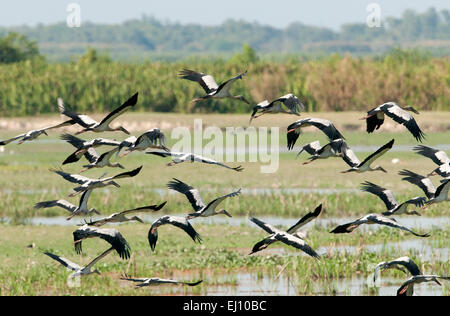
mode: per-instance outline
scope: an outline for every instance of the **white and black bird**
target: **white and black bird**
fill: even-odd
[[[348,146],[344,139],[336,139],[325,145],[321,146],[319,141],[312,142],[303,147],[297,155],[297,158],[304,150],[311,155],[307,161],[302,164],[307,164],[311,163],[316,160],[321,159],[326,159],[332,157],[341,157],[343,158],[349,155],[348,152],[349,151],[353,152]]]
[[[69,202],[65,200],[56,200],[39,202],[34,205],[34,209],[48,208],[55,207],[59,207],[64,209],[70,212],[72,214],[66,219],[69,220],[75,216],[80,215],[91,215],[92,213],[101,214],[97,210],[93,208],[89,209],[87,205],[88,200],[93,190],[86,190],[81,196],[78,207]]]
[[[426,203],[426,198],[422,197],[416,197],[402,203],[398,203],[392,191],[379,186],[373,183],[367,181],[362,184],[361,190],[375,195],[379,197],[384,203],[386,207],[387,211],[382,213],[382,215],[387,216],[406,214],[409,215],[416,215],[420,216],[422,215],[415,210],[409,210],[407,206],[413,205],[417,207],[421,207]]]
[[[369,214],[367,215],[347,224],[339,225],[330,232],[335,234],[346,233],[350,233],[361,225],[365,224],[372,225],[372,224],[383,225],[394,228],[406,231],[418,237],[429,237],[429,234],[419,234],[404,226],[398,223],[395,219],[386,217],[378,214]]]
[[[166,215],[154,221],[148,233],[148,238],[149,244],[152,250],[155,251],[156,244],[158,239],[158,228],[163,225],[169,224],[179,228],[185,231],[192,239],[195,242],[201,243],[202,239],[200,235],[196,232],[192,225],[187,221],[185,217],[181,217]]]
[[[179,180],[174,178],[173,181],[170,181],[167,186],[171,189],[183,194],[186,196],[195,211],[195,213],[188,214],[186,218],[187,220],[192,219],[198,217],[207,217],[216,215],[223,214],[229,217],[233,217],[224,209],[217,211],[216,210],[219,204],[227,198],[236,196],[240,194],[241,189],[226,195],[224,195],[213,200],[207,204],[203,201],[199,191],[191,186]]]
[[[63,103],[62,99],[58,99],[60,113],[69,117],[73,120],[78,124],[84,128],[84,129],[75,134],[79,134],[90,131],[98,133],[108,131],[121,131],[127,134],[130,134],[124,127],[120,126],[116,128],[111,128],[110,125],[112,121],[135,105],[138,100],[138,93],[136,93],[120,106],[111,112],[100,122],[95,121],[95,120],[88,116],[83,114],[79,114],[66,109]]]
[[[115,248],[111,247],[93,260],[89,264],[84,267],[82,267],[75,263],[65,258],[56,255],[49,252],[45,252],[46,255],[57,261],[68,269],[74,271],[68,278],[73,278],[81,276],[85,276],[90,274],[97,273],[98,275],[102,274],[96,269],[92,269],[95,264],[100,260],[110,253]]]
[[[414,291],[414,285],[417,284],[430,282],[434,282],[441,286],[442,286],[442,283],[438,280],[441,279],[446,280],[450,280],[449,276],[427,275],[414,275],[409,279],[405,282],[402,285],[397,291],[397,296],[412,296]]]
[[[306,127],[313,126],[319,129],[326,134],[330,141],[338,139],[345,139],[343,135],[338,131],[331,121],[323,119],[317,118],[304,118],[306,119],[299,120],[288,126],[287,131],[287,145],[289,150],[293,149],[294,146],[301,133],[301,129]]]
[[[98,227],[111,223],[118,223],[130,221],[137,221],[141,223],[144,223],[139,217],[135,216],[129,218],[125,216],[132,213],[145,212],[150,212],[150,211],[154,212],[158,211],[164,207],[167,202],[165,202],[159,205],[154,205],[142,207],[114,213],[107,217],[93,221],[87,222],[85,223],[89,226],[93,226]]]
[[[272,243],[276,241],[280,241],[287,245],[294,247],[301,250],[307,254],[317,259],[320,259],[320,257],[307,243],[301,236],[301,235],[297,233],[291,234],[287,232],[282,231],[268,224],[267,224],[260,220],[252,217],[250,220],[271,235],[267,238]],[[270,242],[265,240],[253,246],[253,250],[256,247],[263,247],[264,243]]]
[[[377,107],[367,112],[367,116],[360,119],[362,120],[366,120],[367,129],[366,129],[368,133],[373,133],[376,129],[378,130],[384,122],[384,116],[386,115],[392,118],[396,122],[403,125],[410,131],[417,141],[421,142],[425,139],[425,134],[421,130],[418,125],[413,116],[406,111],[411,111],[417,114],[420,113],[410,106],[406,106],[402,107],[397,104],[393,102],[388,102]]]
[[[111,140],[103,138],[96,138],[90,141],[84,140],[72,135],[68,134],[63,134],[60,138],[64,140],[76,148],[76,151],[66,158],[62,164],[63,165],[76,162],[80,160],[83,155],[88,159],[86,155],[87,151],[92,148],[96,148],[102,146],[111,146],[116,147],[124,143],[115,140]]]
[[[111,185],[118,187],[121,186],[116,182],[114,180],[122,178],[134,177],[141,171],[142,167],[140,167],[128,172],[121,173],[117,175],[111,177],[95,179],[91,179],[80,175],[72,174],[67,173],[60,170],[51,169],[49,170],[63,177],[66,180],[73,183],[80,184],[80,186],[76,187],[72,190],[76,191],[68,196],[73,196],[91,189],[94,189]]]
[[[116,229],[108,228],[101,228],[84,225],[73,232],[75,250],[79,255],[82,251],[82,241],[85,239],[98,237],[108,242],[116,251],[122,259],[126,259],[130,258],[130,253],[131,249],[128,243],[122,235]]]
[[[156,277],[150,278],[133,278],[126,276],[120,278],[123,280],[134,282],[139,284],[136,285],[136,289],[139,288],[149,286],[165,284],[185,285],[190,286],[195,286],[201,283],[203,281],[201,280],[194,282],[181,281],[168,279],[164,279]]]
[[[291,114],[299,116],[301,111],[305,111],[305,107],[303,103],[299,99],[299,98],[292,94],[288,94],[270,102],[266,100],[260,103],[254,107],[251,115],[250,122],[251,125],[252,120],[257,118],[265,114],[276,114],[280,113]]]
[[[286,232],[291,235],[299,238],[304,240],[304,236],[299,232],[299,229],[318,217],[322,211],[322,204],[317,207],[314,211],[310,212],[304,216],[294,225],[289,228]],[[270,245],[278,241],[279,241],[280,237],[276,238],[276,231],[269,236],[258,242],[254,245],[250,254],[251,255],[257,252],[261,251],[265,249]]]
[[[419,268],[415,262],[410,258],[406,256],[404,256],[391,261],[385,262],[381,262],[375,267],[374,274],[374,281],[375,283],[381,271],[389,269],[396,269],[406,273],[405,269],[403,268],[406,268],[412,276],[420,275],[422,274]]]
[[[18,142],[19,145],[25,142],[26,141],[31,141],[37,138],[41,135],[43,134],[47,136],[48,136],[47,132],[45,131],[58,128],[75,124],[74,120],[69,120],[62,123],[52,126],[46,127],[41,129],[33,130],[27,132],[16,136],[12,138],[2,141],[0,141],[0,146],[4,146],[16,140],[20,139]]]
[[[122,157],[129,154],[134,151],[143,151],[149,149],[160,149],[164,150],[168,152],[170,151],[166,146],[166,137],[158,128],[154,128],[144,133],[138,137],[136,139],[130,146],[125,142],[119,146],[119,152],[124,147],[128,147],[128,151],[123,154],[122,153]]]
[[[199,162],[209,164],[217,165],[225,168],[239,172],[243,171],[244,169],[242,166],[234,167],[227,166],[226,164],[219,162],[209,158],[204,157],[200,155],[191,153],[169,152],[158,152],[150,151],[145,153],[162,157],[172,157],[172,162],[167,164],[167,166],[171,166],[185,162],[192,162],[190,163]]]
[[[422,176],[408,170],[403,170],[399,172],[399,174],[406,177],[402,178],[402,179],[420,187],[424,192],[428,198],[428,200],[422,208],[425,208],[433,204],[439,203],[447,201],[450,201],[449,193],[450,187],[450,179],[444,180],[440,186],[436,189],[429,178]]]
[[[187,69],[183,69],[179,74],[180,78],[196,82],[200,84],[207,94],[204,96],[192,100],[193,103],[209,99],[217,99],[230,98],[245,102],[245,103],[250,104],[242,95],[234,96],[230,93],[230,89],[233,84],[237,80],[242,79],[248,73],[246,71],[218,85],[212,76],[207,74],[202,73]]]
[[[418,154],[431,159],[434,163],[438,165],[439,167],[429,174],[428,173],[428,177],[438,175],[444,178],[450,177],[450,159],[444,151],[426,146],[420,145],[413,148],[414,151]]]
[[[84,169],[79,172],[81,173],[90,169],[95,168],[102,168],[107,167],[124,169],[126,168],[119,163],[112,163],[111,160],[112,156],[119,150],[119,147],[117,147],[100,155],[93,148],[89,148],[85,154],[84,154],[89,163],[88,165],[83,165]]]
[[[368,156],[363,162],[356,165],[359,160],[349,157],[346,153],[344,156],[344,160],[352,168],[340,173],[347,173],[354,172],[361,173],[371,171],[381,171],[387,173],[387,172],[383,167],[379,166],[372,168],[371,166],[374,161],[378,159],[390,150],[393,146],[395,140],[393,139],[388,143],[381,147],[375,152]]]

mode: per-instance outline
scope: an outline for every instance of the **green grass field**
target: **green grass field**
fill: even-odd
[[[397,171],[408,169],[424,175],[436,168],[432,161],[411,152],[391,151],[377,161],[389,173],[341,174],[348,167],[340,158],[334,158],[302,165],[309,155],[303,154],[295,160],[298,146],[316,140],[326,143],[326,136],[309,129],[299,138],[295,151],[280,154],[278,172],[271,174],[260,173],[260,162],[228,163],[233,166],[241,164],[245,169],[242,174],[216,166],[186,163],[171,167],[165,166],[169,160],[137,152],[119,160],[129,170],[144,165],[141,173],[133,179],[119,180],[122,187],[94,191],[88,204],[106,215],[126,209],[168,201],[161,214],[187,214],[192,208],[182,194],[170,194],[165,185],[173,178],[177,178],[199,189],[205,202],[239,188],[247,190],[243,195],[225,201],[223,207],[244,223],[240,226],[193,224],[204,239],[203,245],[194,244],[184,233],[173,227],[162,226],[156,252],[152,254],[146,238],[150,224],[124,224],[117,227],[132,246],[132,258],[125,262],[114,252],[97,264],[102,276],[93,275],[83,278],[79,287],[68,287],[66,280],[69,272],[41,252],[49,251],[84,265],[107,248],[105,241],[91,239],[84,242],[83,255],[77,255],[73,249],[73,232],[81,219],[74,220],[74,226],[29,226],[28,218],[35,216],[43,217],[66,216],[65,211],[58,208],[34,211],[35,202],[64,198],[77,205],[79,199],[67,197],[74,186],[52,172],[48,168],[61,168],[61,162],[75,149],[58,139],[62,131],[54,131],[34,141],[20,145],[12,143],[0,149],[0,218],[4,219],[0,227],[0,295],[176,295],[183,294],[206,295],[218,287],[237,287],[240,281],[237,275],[243,271],[263,277],[276,275],[280,272],[295,279],[296,294],[342,294],[327,281],[348,280],[356,276],[367,278],[376,263],[407,255],[411,256],[425,273],[448,275],[448,202],[433,206],[423,212],[424,217],[437,220],[428,230],[432,236],[424,240],[394,229],[358,230],[345,236],[329,234],[333,224],[309,226],[309,243],[313,249],[323,248],[327,250],[320,263],[293,248],[276,243],[256,256],[247,256],[253,245],[267,234],[249,222],[247,216],[282,217],[293,223],[322,202],[325,210],[319,219],[340,218],[357,218],[369,213],[384,211],[384,204],[375,196],[358,191],[361,182],[370,181],[394,191],[399,202],[423,194],[418,188],[402,180]],[[192,126],[194,118],[202,118],[204,126],[247,126],[249,115],[205,115],[145,114],[129,113],[120,122],[136,135],[150,128],[159,127],[167,134],[169,148],[176,142],[170,137],[173,126]],[[321,117],[331,119],[345,136],[350,146],[381,146],[394,137],[397,145],[416,145],[409,132],[387,124],[371,136],[364,132],[364,122],[356,120],[362,115],[358,113],[314,113],[303,117]],[[426,145],[450,144],[450,113],[421,113],[419,124],[428,135]],[[133,285],[119,279],[123,273],[138,277],[178,278],[192,280],[203,278],[204,282],[195,288],[164,286],[135,290]],[[9,124],[0,134],[0,140],[58,120],[57,115],[35,119],[8,119]],[[285,127],[298,118],[280,115],[255,120],[254,126],[280,126],[280,147],[286,147]],[[86,139],[98,137],[125,139],[125,134],[114,133],[96,134],[86,133],[79,137]],[[94,178],[107,171],[109,176],[119,173],[120,169],[89,170],[83,175]],[[79,173],[85,161],[62,167],[66,172]],[[395,285],[400,286],[405,277],[401,272],[389,271],[382,274],[399,280]],[[355,247],[356,251],[343,254],[333,250],[346,246]],[[439,250],[425,256],[419,242],[425,243],[424,247]],[[450,295],[450,286],[446,283],[437,293]],[[379,295],[363,285],[359,294]],[[272,194],[252,194],[259,189],[274,189]],[[369,245],[386,245],[382,251],[370,251]],[[390,243],[409,242],[407,247],[389,247]],[[357,152],[361,161],[370,152]],[[304,191],[279,193],[291,189]],[[431,179],[437,186],[438,177]],[[36,248],[26,248],[34,242]],[[407,215],[395,217],[400,221]],[[326,189],[336,189],[330,194]]]

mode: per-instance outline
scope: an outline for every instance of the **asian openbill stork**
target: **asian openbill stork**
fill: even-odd
[[[65,200],[56,200],[39,202],[34,205],[34,209],[58,207],[65,209],[72,214],[66,219],[69,220],[75,216],[83,214],[88,215],[93,213],[100,214],[97,210],[93,208],[89,209],[87,206],[87,203],[91,193],[92,193],[92,190],[86,190],[82,195],[79,202],[79,206],[76,206],[69,202]]]
[[[224,209],[217,211],[216,210],[219,204],[227,198],[236,196],[240,194],[241,189],[226,195],[217,198],[206,204],[203,201],[199,191],[191,186],[179,180],[174,178],[173,181],[170,181],[167,186],[171,189],[183,194],[186,196],[196,213],[187,214],[189,215],[185,218],[188,220],[199,217],[207,217],[216,215],[220,214],[224,214],[229,217],[233,217]]]
[[[287,145],[289,150],[292,150],[295,144],[301,133],[301,129],[309,126],[313,126],[319,129],[327,135],[330,141],[338,139],[345,139],[343,135],[337,130],[331,121],[323,119],[317,118],[304,118],[306,119],[299,120],[288,126],[287,131]]]
[[[108,167],[125,169],[126,168],[119,163],[113,163],[110,161],[112,157],[119,149],[119,147],[117,147],[100,155],[92,148],[88,149],[86,153],[84,154],[89,163],[88,165],[83,165],[84,169],[79,172],[81,173],[90,169],[95,168],[99,168]]]
[[[383,225],[394,228],[403,230],[409,232],[414,235],[420,237],[429,237],[429,234],[420,234],[416,233],[410,229],[398,223],[395,219],[386,217],[378,214],[369,214],[367,215],[347,224],[339,225],[330,232],[335,234],[346,233],[350,233],[361,225],[364,224],[370,224],[368,225],[374,224]]]
[[[150,151],[145,153],[162,157],[172,157],[172,162],[167,164],[167,166],[171,166],[185,162],[192,162],[190,163],[199,162],[209,164],[217,165],[225,168],[239,172],[243,171],[245,169],[241,166],[235,167],[230,167],[222,163],[209,158],[204,157],[200,155],[191,153],[169,152],[156,152]]]
[[[106,228],[99,228],[86,225],[83,225],[75,231],[73,233],[75,249],[79,255],[82,251],[82,240],[90,238],[98,237],[108,242],[116,251],[122,259],[127,259],[130,257],[130,253],[131,249],[128,243],[122,235],[116,229]]]
[[[207,74],[202,73],[187,69],[183,69],[179,74],[181,79],[185,79],[199,83],[204,90],[207,94],[204,96],[192,100],[193,103],[209,99],[218,99],[229,98],[236,99],[245,103],[250,104],[242,95],[234,96],[229,91],[232,85],[236,80],[241,79],[248,73],[246,71],[226,81],[220,85],[217,84],[212,76]]]
[[[449,276],[427,275],[415,275],[403,283],[401,287],[397,290],[397,296],[413,296],[414,284],[417,284],[429,282],[434,282],[441,286],[442,286],[442,283],[438,280],[441,279],[446,280],[450,280]]]
[[[81,276],[85,276],[93,273],[102,274],[96,269],[91,270],[93,266],[100,260],[110,253],[115,248],[111,247],[100,255],[94,259],[87,265],[84,268],[75,263],[67,259],[48,252],[45,252],[46,255],[57,261],[68,269],[74,271],[68,278],[73,278]]]
[[[145,223],[137,216],[134,216],[129,218],[125,216],[128,214],[142,212],[147,212],[151,211],[154,212],[158,211],[164,207],[167,202],[165,202],[159,205],[154,205],[137,208],[111,214],[110,216],[100,219],[94,221],[86,222],[87,225],[90,226],[100,227],[106,224],[113,223],[118,223],[130,221],[137,221],[141,223]]]
[[[314,211],[310,212],[304,216],[294,225],[289,228],[286,232],[287,233],[297,238],[304,239],[303,234],[299,233],[299,229],[318,217],[322,211],[322,204],[317,207]],[[265,249],[270,245],[278,241],[279,241],[280,237],[276,238],[276,233],[274,232],[269,236],[258,242],[254,245],[250,254],[251,255],[257,252],[261,251]]]
[[[268,238],[269,241],[264,240],[256,244],[252,249],[263,247],[265,243],[269,242],[271,243],[276,241],[280,241],[286,244],[294,247],[301,250],[307,254],[317,259],[320,259],[320,257],[307,243],[304,239],[302,239],[300,233],[291,234],[287,232],[282,231],[268,224],[267,224],[260,220],[252,217],[250,220],[271,235]]]
[[[373,183],[367,181],[362,184],[361,190],[375,195],[379,197],[384,203],[386,207],[387,211],[382,213],[382,215],[387,216],[406,214],[409,215],[415,215],[422,216],[417,211],[413,210],[408,210],[408,205],[413,205],[417,207],[421,207],[426,203],[426,198],[422,197],[416,197],[400,204],[397,201],[392,191],[379,186]]]
[[[30,141],[35,139],[39,137],[40,135],[45,134],[47,137],[48,135],[46,131],[49,130],[75,124],[75,121],[71,120],[69,120],[62,123],[52,126],[46,127],[41,129],[33,130],[29,131],[26,133],[21,134],[9,139],[2,141],[0,141],[0,146],[3,146],[8,144],[16,140],[20,139],[18,143],[19,145],[26,141]]]
[[[379,166],[372,168],[371,165],[373,162],[382,156],[392,148],[395,140],[393,138],[391,141],[381,147],[375,152],[368,156],[363,162],[358,164],[359,160],[358,160],[355,155],[353,159],[349,156],[345,154],[344,159],[352,168],[340,173],[347,173],[354,172],[361,173],[369,171],[380,171],[387,172],[383,167]]]
[[[318,159],[326,159],[332,157],[339,157],[343,158],[347,155],[348,157],[348,151],[351,151],[344,139],[336,139],[325,145],[321,146],[319,141],[313,142],[304,146],[297,155],[297,157],[304,151],[310,154],[309,160],[302,164],[308,164]],[[353,157],[354,155],[353,151],[352,153]]]
[[[269,101],[265,100],[254,107],[251,115],[250,122],[251,125],[252,120],[257,118],[265,114],[276,114],[280,113],[291,114],[299,116],[301,111],[305,111],[305,107],[301,101],[295,95],[291,94],[286,95],[281,97],[269,103]]]
[[[444,178],[450,177],[450,159],[444,151],[425,146],[421,145],[412,148],[418,154],[431,159],[434,163],[438,165],[439,167],[429,174],[427,175],[428,177],[438,175]]]
[[[95,121],[90,117],[86,115],[80,114],[67,110],[64,105],[62,99],[58,99],[60,113],[69,117],[84,128],[84,129],[75,134],[79,134],[90,131],[98,133],[108,131],[121,131],[127,134],[130,134],[124,127],[120,126],[116,128],[112,128],[109,126],[112,121],[135,105],[138,100],[138,93],[136,93],[120,106],[111,112],[100,122]]]
[[[384,122],[384,116],[386,115],[392,118],[396,122],[405,126],[413,135],[417,141],[422,142],[426,135],[420,129],[412,115],[406,111],[411,111],[417,114],[420,113],[410,106],[406,106],[402,107],[397,104],[393,102],[389,102],[381,105],[369,111],[365,117],[361,118],[361,120],[366,120],[367,128],[367,132],[371,133],[375,131],[375,129],[379,129]]]
[[[166,137],[158,128],[154,128],[144,133],[138,137],[136,139],[130,146],[125,143],[119,146],[119,152],[124,147],[128,147],[128,151],[121,155],[121,157],[125,156],[129,154],[134,151],[143,151],[149,149],[160,149],[164,150],[168,152],[170,151],[166,146]]]
[[[157,277],[149,278],[133,278],[126,276],[120,278],[123,280],[134,282],[139,284],[136,285],[136,289],[143,287],[155,285],[166,284],[173,284],[180,285],[195,286],[201,283],[203,281],[201,280],[194,282],[181,281],[168,279],[162,279]]]
[[[405,268],[410,272],[412,276],[420,275],[422,274],[419,268],[415,262],[413,260],[406,256],[404,256],[388,262],[381,262],[375,267],[374,274],[374,281],[375,283],[377,279],[380,272],[384,270],[391,269],[396,269],[406,273]]]
[[[185,217],[180,217],[167,215],[160,218],[153,222],[149,230],[148,234],[148,238],[149,244],[152,250],[155,251],[156,244],[158,239],[158,228],[163,225],[169,224],[179,228],[185,231],[192,239],[195,242],[201,243],[202,241],[201,237],[195,230],[191,224],[187,221]]]
[[[80,186],[76,187],[72,190],[76,191],[68,196],[74,196],[78,194],[86,191],[92,189],[103,187],[110,185],[113,185],[117,187],[121,187],[118,183],[112,180],[123,178],[133,177],[137,175],[141,171],[142,167],[140,167],[128,172],[121,173],[117,175],[111,177],[95,179],[91,179],[80,175],[72,174],[67,173],[59,170],[50,169],[50,171],[54,172],[61,176],[66,180],[70,182],[80,184]]]

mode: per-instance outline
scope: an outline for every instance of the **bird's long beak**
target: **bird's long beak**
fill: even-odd
[[[222,210],[222,213],[229,217],[233,217],[225,210]]]
[[[380,167],[380,170],[384,172],[384,173],[388,173],[384,168]]]
[[[135,219],[137,221],[143,224],[145,223],[140,219],[140,218],[136,216]]]

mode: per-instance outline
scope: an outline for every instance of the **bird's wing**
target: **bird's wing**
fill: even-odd
[[[312,125],[318,128],[327,135],[330,140],[342,139],[346,138],[339,132],[331,121],[323,119],[315,118],[311,118],[306,122],[310,125]]]
[[[70,174],[59,170],[51,169],[49,170],[52,171],[61,176],[66,180],[73,183],[82,184],[92,181],[93,180],[80,175]]]
[[[450,187],[450,179],[448,179],[440,185],[436,190],[435,196],[441,196],[439,195],[443,194],[443,196],[448,196],[449,191]]]
[[[404,266],[413,276],[422,274],[419,268],[415,262],[411,259],[408,257],[401,257],[390,262],[387,264],[396,264]]]
[[[159,152],[152,151],[148,152],[144,152],[147,154],[151,154],[156,156],[165,157],[173,156],[174,155],[170,152]]]
[[[309,255],[318,259],[319,259],[319,255],[302,239],[287,233],[277,233],[279,234],[275,234],[274,238],[286,244],[294,247],[303,251]]]
[[[448,163],[440,166],[436,169],[433,171],[436,173],[440,176],[444,178],[450,177],[450,163]]]
[[[60,128],[65,126],[74,125],[76,122],[73,120],[69,120],[58,124],[50,126],[40,129],[40,131],[45,131],[47,130]]]
[[[90,189],[85,191],[84,191],[80,198],[79,205],[79,209],[88,209],[87,204],[88,201],[91,194],[93,190],[94,189]]]
[[[225,168],[239,172],[240,172],[243,170],[242,166],[234,167],[227,166],[227,165],[217,161],[199,155],[193,154],[191,154],[191,157],[193,157],[193,160],[199,162],[205,163],[208,164],[212,164],[220,166]]]
[[[114,247],[112,247],[108,249],[101,254],[90,262],[85,268],[89,268],[96,264],[96,263],[107,255],[112,251],[114,250]]]
[[[211,75],[209,75],[187,69],[183,69],[179,74],[180,78],[185,79],[199,83],[205,91],[208,94],[217,90],[219,86]]]
[[[275,234],[281,232],[280,230],[256,218],[250,218],[250,220],[268,233],[271,234]]]
[[[161,209],[166,205],[167,201],[159,205],[154,205],[141,207],[133,209],[120,212],[123,215],[135,212],[147,212],[151,211],[155,212],[160,210]]]
[[[350,233],[361,225],[367,223],[368,221],[368,217],[367,215],[363,217],[356,220],[352,222],[340,225],[333,229],[330,233],[340,234],[341,233]]]
[[[125,277],[121,277],[121,280],[124,280],[133,282],[142,283],[143,283],[150,279],[148,278],[135,278]]]
[[[353,168],[358,166],[361,163],[355,154],[352,149],[350,149],[345,141],[342,144],[341,148],[342,158],[349,166]]]
[[[317,152],[323,147],[320,145],[320,141],[315,141],[313,142],[308,144],[302,147],[302,148],[298,154],[297,153],[297,157],[304,151],[305,151],[309,154],[314,156],[315,154],[316,156]]]
[[[194,242],[198,242],[201,243],[202,239],[200,235],[196,232],[192,225],[183,217],[168,216],[166,219],[165,224],[170,224],[183,230],[192,238]]]
[[[37,203],[34,206],[35,209],[45,208],[56,207],[54,206],[60,207],[67,210],[72,213],[77,209],[77,207],[71,203],[65,200],[53,200],[51,201],[45,201]]]
[[[375,129],[378,129],[384,122],[384,113],[382,112],[376,113],[373,112],[380,108],[377,108],[373,110],[368,112],[369,116],[366,119],[366,131],[369,133],[371,133],[375,131]],[[381,118],[379,117],[379,113],[382,113]],[[374,113],[374,115],[370,115],[373,114]]]
[[[401,171],[400,170],[399,175],[405,176],[405,177],[401,179],[409,182],[421,188],[429,199],[433,198],[435,195],[436,189],[430,179],[405,169]]]
[[[287,233],[292,234],[296,232],[296,231],[310,222],[316,218],[321,214],[322,210],[322,204],[320,204],[314,211],[310,212],[304,216],[294,225],[290,227],[287,231]]]
[[[395,198],[394,193],[390,190],[388,190],[368,181],[367,181],[363,183],[362,184],[361,190],[376,195],[383,201],[386,206],[387,210],[391,210],[398,206],[399,204]]]
[[[99,124],[100,125],[104,124],[108,125],[116,118],[132,107],[137,103],[138,99],[138,93],[136,93],[126,101],[120,106],[108,114]]]
[[[114,154],[115,153],[119,150],[119,147],[115,147],[115,148],[107,152],[106,152],[99,156],[97,161],[109,161]],[[88,151],[89,153],[89,150]]]
[[[295,114],[299,114],[301,111],[305,111],[305,107],[303,104],[295,95],[291,94],[286,94],[288,95],[283,96],[276,100],[271,103],[280,102],[289,109],[291,113]]]
[[[450,163],[450,160],[448,156],[444,151],[432,148],[427,146],[421,145],[417,146],[412,149],[418,154],[431,159],[436,164],[440,166],[441,165],[445,164]]]
[[[247,74],[247,71],[244,72],[222,83],[217,89],[217,91],[223,90],[224,91],[228,92],[232,85],[236,80],[241,79]]]
[[[399,289],[397,291],[397,296],[411,296],[413,295],[414,281],[414,276],[403,283]]]
[[[155,278],[152,280],[160,284],[181,284],[191,286],[195,286],[201,283],[203,281],[201,280],[194,282],[190,282],[167,279]]]
[[[122,173],[119,174],[110,178],[111,179],[117,179],[122,178],[133,177],[137,175],[141,170],[143,166],[141,166],[131,171]]]
[[[60,136],[60,140],[61,139],[67,142],[73,146],[78,149],[83,147],[86,142],[86,141],[70,134],[66,133]]]
[[[409,204],[413,205],[417,207],[422,207],[426,202],[426,198],[424,197],[415,197],[403,203],[404,204]]]
[[[175,178],[166,185],[170,188],[174,190],[185,195],[187,197],[193,208],[196,212],[202,210],[206,205],[202,199],[200,194],[198,190]]]
[[[28,133],[25,133],[21,134],[12,138],[2,141],[0,141],[0,146],[3,146],[9,144],[9,143],[21,138],[25,136]]]
[[[97,124],[99,123],[90,117],[88,115],[80,114],[77,113],[66,109],[62,103],[59,107],[61,114],[65,115],[70,118],[75,122],[83,127],[87,128]],[[58,99],[58,103],[59,101],[61,99]]]
[[[382,106],[381,109],[384,113],[390,117],[395,121],[400,124],[402,124],[412,133],[416,140],[421,142],[425,138],[425,134],[420,129],[412,115],[407,112],[397,105],[388,103]]]
[[[358,167],[360,167],[366,164],[369,165],[370,165],[377,159],[383,155],[391,149],[393,145],[395,140],[393,138],[390,142],[384,145],[375,152],[368,156]]]
[[[67,259],[56,255],[48,252],[43,253],[55,260],[62,264],[64,266],[73,271],[76,271],[81,269],[81,267],[77,264]]]
[[[220,197],[215,199],[208,204],[205,208],[206,209],[210,208],[214,209],[224,200],[229,197],[233,197],[238,195],[241,193],[241,189],[240,189],[236,191],[226,195]]]
[[[100,156],[95,149],[91,147],[85,151],[84,156],[89,162],[89,163],[94,164],[101,160],[102,158],[105,154],[103,154]]]
[[[271,235],[258,242],[254,245],[250,254],[252,254],[260,251],[265,249],[266,248],[271,244],[275,242],[276,240],[273,238],[274,234]]]
[[[431,235],[427,234],[420,234],[416,233],[410,229],[402,225],[401,225],[392,219],[376,214],[374,214],[369,217],[369,221],[380,225],[385,225],[390,227],[399,229],[404,230],[411,233],[416,236],[421,237],[428,237]]]

